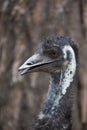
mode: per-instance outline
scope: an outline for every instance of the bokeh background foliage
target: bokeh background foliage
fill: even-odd
[[[87,124],[87,0],[0,0],[0,130],[29,130],[30,126],[38,113],[42,107],[48,88],[48,75],[40,73],[35,73],[26,75],[22,77],[18,72],[18,68],[29,56],[33,54],[35,46],[36,48],[38,44],[44,39],[49,36],[58,35],[64,35],[72,37],[79,44],[80,58],[80,70],[81,84],[82,86],[80,98],[81,104],[81,119],[82,123]]]

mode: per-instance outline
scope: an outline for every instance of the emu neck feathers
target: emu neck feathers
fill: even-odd
[[[64,48],[64,55],[66,59],[66,53],[67,49],[70,50],[71,54],[70,55],[70,59],[71,60],[67,61],[68,62],[64,64],[63,68],[62,68],[60,73],[56,73],[55,76],[52,76],[51,79],[49,87],[49,89],[46,101],[44,107],[42,111],[43,115],[50,115],[54,114],[55,110],[59,108],[60,106],[60,101],[64,99],[65,95],[66,95],[68,90],[71,86],[72,81],[73,82],[76,70],[76,61],[74,53],[72,48],[70,46],[69,48],[65,47]],[[43,116],[38,117],[41,118],[43,118]]]

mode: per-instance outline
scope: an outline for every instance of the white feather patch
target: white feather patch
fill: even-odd
[[[38,119],[43,119],[45,117],[45,113],[44,115],[41,111],[39,115],[38,114]]]
[[[62,82],[62,93],[64,96],[66,92],[68,87],[70,86],[70,84],[73,80],[74,74],[75,76],[76,66],[76,61],[74,52],[71,46],[67,45],[68,46],[65,46],[63,50],[64,54],[64,58],[67,58],[67,51],[70,51],[71,59],[71,60],[68,64],[68,65],[65,71],[65,77]]]
[[[75,76],[76,66],[76,62],[75,55],[74,51],[71,46],[67,45],[63,48],[64,58],[67,59],[67,51],[69,51],[71,56],[71,60],[69,63],[68,60],[65,64],[65,68],[67,69],[63,70],[64,72],[61,74],[59,86],[63,87],[61,89],[61,91],[58,96],[54,102],[54,104],[52,108],[52,113],[54,113],[54,111],[55,107],[59,105],[59,102],[66,93],[68,88],[69,86],[70,88],[70,84],[73,80],[74,74]]]

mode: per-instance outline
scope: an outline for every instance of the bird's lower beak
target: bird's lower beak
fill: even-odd
[[[19,71],[21,71],[21,75],[25,74],[29,72],[32,72],[39,71],[39,70],[44,68],[45,67],[49,66],[49,64],[51,64],[55,62],[56,61],[58,61],[58,59],[56,60],[50,60],[48,61],[44,60],[46,61],[42,60],[45,59],[41,57],[40,54],[35,54],[32,56],[24,62],[24,64],[19,67]],[[60,60],[60,59],[59,58],[59,60]]]

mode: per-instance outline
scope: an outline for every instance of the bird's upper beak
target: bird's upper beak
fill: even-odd
[[[24,62],[24,64],[19,67],[19,71],[21,71],[21,75],[25,74],[29,72],[33,72],[38,71],[42,68],[49,66],[49,64],[51,64],[55,62],[56,61],[60,60],[61,59],[53,60],[43,60],[45,59],[41,56],[39,55],[41,54],[35,54],[32,56]]]

